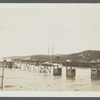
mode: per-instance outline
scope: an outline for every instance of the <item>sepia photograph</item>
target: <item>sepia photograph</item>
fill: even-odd
[[[54,4],[50,3],[44,4],[45,3],[40,4],[40,3],[36,4],[32,3],[20,4],[2,4],[1,2],[0,7],[0,95],[4,92],[14,92],[12,91],[19,92],[27,92],[23,95],[28,96],[27,91],[29,91],[29,94],[34,91],[34,94],[39,92],[39,91],[47,93],[53,93],[53,97],[58,91],[57,97],[61,93],[67,94],[67,92],[73,93],[78,93],[82,92],[94,94],[95,91],[100,96],[100,44],[99,46],[100,40],[100,4],[61,4],[56,3]],[[93,96],[95,95],[90,95]]]

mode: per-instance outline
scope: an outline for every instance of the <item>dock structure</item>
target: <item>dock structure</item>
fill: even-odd
[[[51,73],[53,68],[53,75],[56,76],[61,76],[62,74],[62,63],[60,58],[58,56],[57,59],[58,61],[57,62],[53,62],[53,58],[52,56],[52,61],[51,62],[47,61],[49,62],[44,61],[40,61],[28,59],[12,59],[12,68],[20,68],[18,69],[29,71],[43,73]],[[67,61],[66,63],[66,77],[73,78],[76,76],[76,71],[74,68],[73,69],[71,65],[67,65]]]
[[[12,59],[13,64],[13,68],[17,68],[21,69],[22,63],[20,59]]]
[[[74,67],[66,62],[66,77],[69,78],[75,78],[76,74],[76,69],[74,68],[72,68]]]
[[[76,74],[76,71],[73,67],[72,69],[72,65],[71,67],[67,68],[69,67],[66,67],[66,76],[69,78],[75,78]]]
[[[32,61],[26,60],[22,60],[16,59],[18,60],[13,60],[13,68],[18,68],[22,70],[25,70],[37,72],[36,71],[38,67],[38,72],[41,73],[51,73],[52,67],[53,69],[53,75],[56,76],[61,76],[62,74],[62,68],[61,64],[55,64],[50,62],[38,61]]]
[[[40,64],[39,68],[39,72],[42,73],[51,73],[51,70],[52,64],[48,62],[43,62],[45,63]]]
[[[59,64],[53,64],[53,75],[56,76],[61,76],[62,74],[62,66]]]
[[[92,66],[91,69],[91,79],[100,79],[100,64],[98,65]]]
[[[17,60],[13,60],[13,68],[18,68],[22,70],[26,70],[31,71],[31,70],[35,71],[35,65],[34,61],[28,60],[23,60],[15,59]]]
[[[21,61],[17,60],[12,60],[14,61],[13,64],[14,62],[13,66],[14,64],[13,68],[18,68],[22,70],[34,71],[35,73],[37,71],[41,73],[51,73],[51,66],[52,64],[48,62],[38,61],[24,60],[19,60]],[[37,70],[37,68],[38,68],[38,69]]]

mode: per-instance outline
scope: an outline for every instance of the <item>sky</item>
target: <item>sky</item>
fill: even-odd
[[[34,4],[0,4],[0,57],[13,56],[41,54],[48,54],[48,46],[50,49],[49,54],[52,54],[52,45],[54,46],[54,50],[53,53],[56,54],[67,54],[79,52],[86,50],[100,50],[100,44],[99,46],[100,36],[100,4],[49,4],[36,4],[32,3]]]

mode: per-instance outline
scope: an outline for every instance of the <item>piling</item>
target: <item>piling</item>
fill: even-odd
[[[56,76],[61,76],[62,74],[62,69],[63,68],[59,67],[59,65],[55,65],[57,66],[53,66],[53,75]]]
[[[46,73],[46,66],[38,66],[40,67],[39,70],[40,73]]]
[[[76,70],[71,67],[69,68],[66,67],[66,76],[69,78],[74,78],[76,75]]]
[[[2,73],[1,86],[2,91],[4,88],[4,70],[6,66],[6,60],[4,60],[2,68]]]
[[[91,79],[100,79],[100,67],[96,66],[95,66],[91,68]]]
[[[33,71],[36,72],[36,67],[37,66],[33,65]]]
[[[51,68],[52,64],[48,62],[46,62],[41,64],[40,64],[39,68],[39,72],[42,73],[51,73]]]

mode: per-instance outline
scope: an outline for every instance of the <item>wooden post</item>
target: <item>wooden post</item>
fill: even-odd
[[[53,43],[52,45],[52,63],[54,62],[53,59],[54,61],[53,57],[54,49]]]
[[[2,75],[1,86],[2,91],[4,88],[4,71],[6,64],[6,60],[4,60],[3,65],[2,71]]]

